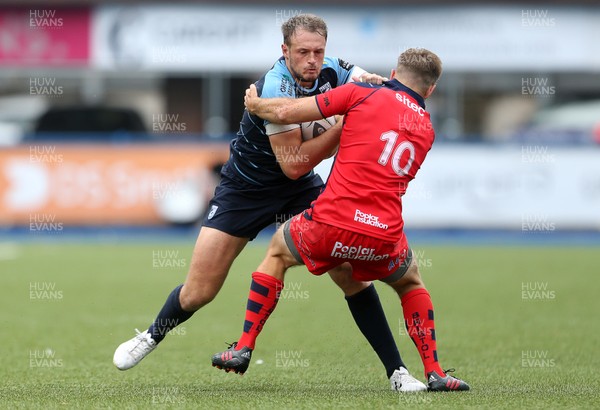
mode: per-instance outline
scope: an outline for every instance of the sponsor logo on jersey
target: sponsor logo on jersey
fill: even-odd
[[[207,218],[209,219],[209,220],[213,218],[215,214],[218,209],[218,206],[216,205],[212,205],[212,206]]]
[[[294,84],[293,80],[289,77],[284,75],[281,79],[280,86],[280,92],[286,94],[290,96],[294,96],[293,89],[294,91]]]
[[[319,87],[320,92],[323,93],[324,93],[332,89],[330,82],[328,82],[323,85]]]
[[[368,248],[360,246],[347,246],[337,240],[332,250],[331,255],[332,257],[345,259],[348,260],[376,261],[378,261],[389,258],[389,254],[378,255],[375,248]]]
[[[387,230],[389,225],[383,223],[379,221],[379,217],[378,216],[363,212],[357,208],[355,211],[354,221],[357,222],[375,227],[380,229]]]
[[[341,59],[338,59],[338,64],[339,62],[340,67],[346,70],[351,70],[354,66],[354,65]]]
[[[404,94],[396,93],[396,99],[404,104],[409,108],[419,114],[419,116],[424,116],[425,109],[412,101],[405,95]]]

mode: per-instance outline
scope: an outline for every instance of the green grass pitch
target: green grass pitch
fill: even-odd
[[[289,271],[281,301],[258,342],[249,371],[242,377],[211,368],[209,356],[240,336],[251,273],[263,256],[265,244],[250,244],[236,262],[218,298],[170,335],[160,347],[135,368],[121,373],[111,364],[115,346],[134,335],[134,328],[146,329],[172,288],[184,280],[193,244],[184,241],[140,244],[0,244],[0,274],[2,278],[1,325],[0,408],[360,408],[600,408],[599,351],[600,313],[600,251],[596,248],[558,247],[481,247],[415,246],[424,279],[435,303],[439,358],[443,367],[456,367],[456,375],[471,383],[472,392],[402,395],[391,391],[383,367],[353,323],[341,293],[327,277],[313,277],[302,267]],[[423,379],[422,367],[414,346],[405,333],[399,300],[385,284],[376,284],[405,363],[414,375]]]

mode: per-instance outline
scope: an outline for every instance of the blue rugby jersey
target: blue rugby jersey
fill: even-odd
[[[235,139],[230,142],[230,157],[223,171],[239,177],[251,184],[258,186],[278,186],[293,182],[282,171],[277,161],[270,144],[269,138],[265,130],[266,121],[256,116],[244,111],[239,130]],[[355,66],[337,58],[325,57],[321,72],[314,85],[311,89],[304,88],[296,83],[286,66],[283,55],[274,65],[256,84],[258,95],[264,98],[273,98],[277,97],[298,98],[320,94],[351,81],[351,72]],[[311,171],[297,180],[304,182],[312,178],[321,179]]]

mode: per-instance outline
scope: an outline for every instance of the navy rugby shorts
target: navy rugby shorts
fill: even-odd
[[[311,202],[317,198],[323,186],[319,178],[308,178],[308,181],[295,182],[283,187],[258,187],[222,174],[221,181],[215,190],[215,195],[209,203],[202,225],[216,229],[236,237],[254,239],[261,230],[273,223],[278,227],[293,216],[310,207]]]

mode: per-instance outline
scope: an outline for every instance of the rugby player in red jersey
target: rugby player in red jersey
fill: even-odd
[[[359,281],[381,280],[391,286],[400,298],[408,332],[419,352],[430,391],[470,390],[468,384],[442,370],[438,361],[432,301],[425,287],[403,230],[402,197],[409,183],[416,175],[433,143],[435,136],[424,101],[433,93],[443,68],[437,55],[424,49],[408,49],[400,55],[396,69],[382,86],[362,83],[348,84],[314,97],[296,100],[258,98],[254,85],[247,91],[245,100],[248,111],[274,123],[294,123],[339,115],[345,115],[338,153],[325,190],[307,209],[284,224],[274,235],[265,258],[253,274],[242,337],[227,350],[212,357],[213,366],[242,373],[247,370],[257,337],[278,302],[277,291],[282,289],[285,272],[291,266],[303,264],[315,275],[320,275],[345,262],[352,264],[352,279]]]

